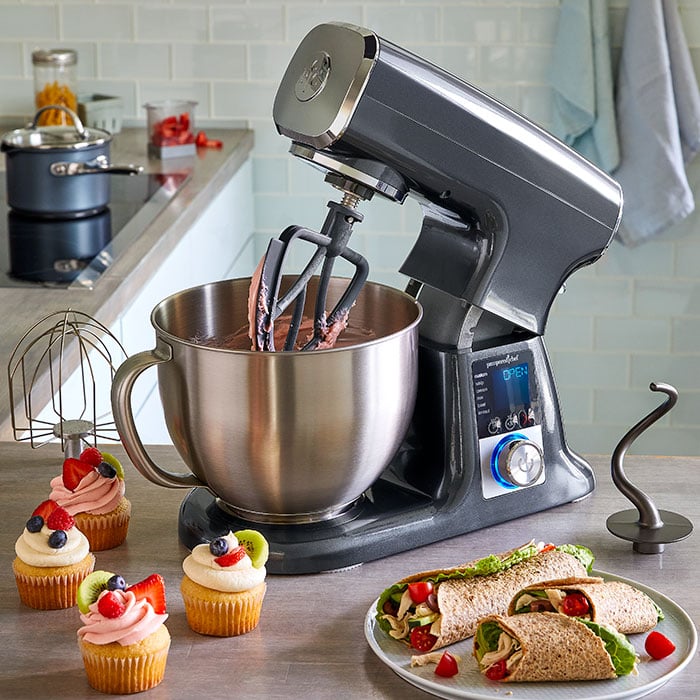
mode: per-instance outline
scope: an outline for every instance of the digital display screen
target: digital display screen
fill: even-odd
[[[536,386],[535,378],[530,375],[532,365],[530,352],[525,351],[514,357],[494,358],[475,362],[472,367],[475,404],[478,432],[480,438],[511,432],[531,426],[539,423],[536,395],[532,387]]]
[[[519,410],[530,404],[530,395],[528,371],[528,363],[523,363],[518,365],[498,370],[492,373],[493,404],[497,411],[505,413]]]

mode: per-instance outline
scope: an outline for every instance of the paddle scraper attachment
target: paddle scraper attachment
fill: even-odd
[[[331,348],[347,324],[349,313],[368,276],[368,263],[364,257],[347,246],[354,224],[362,221],[363,216],[354,208],[360,198],[347,192],[340,203],[328,202],[329,211],[320,232],[297,226],[287,227],[278,238],[271,241],[253,276],[249,298],[249,332],[254,350],[275,351],[279,342],[275,340],[275,325],[279,320],[278,333],[283,339],[281,350],[288,351],[298,349],[302,351]],[[316,249],[311,258],[289,289],[280,297],[280,286],[285,260],[293,243],[299,239],[316,245]],[[355,271],[343,294],[330,312],[326,309],[328,287],[335,263],[340,256],[354,266]],[[308,282],[321,266],[317,296],[315,301],[312,336],[297,343],[302,320]],[[281,319],[282,314],[292,305],[291,315]]]

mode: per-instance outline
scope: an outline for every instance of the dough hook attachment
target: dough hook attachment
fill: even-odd
[[[633,542],[633,551],[645,554],[654,554],[663,552],[666,544],[679,541],[689,536],[694,528],[692,522],[683,516],[673,512],[658,509],[650,497],[629,481],[623,469],[623,459],[629,447],[643,432],[673,408],[678,398],[678,391],[672,385],[651,382],[650,387],[651,391],[665,393],[668,397],[665,402],[651,412],[629,430],[616,447],[611,462],[613,483],[637,508],[615,513],[608,518],[606,524],[609,531],[618,537]]]

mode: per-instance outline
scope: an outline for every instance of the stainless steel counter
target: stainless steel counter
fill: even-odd
[[[92,290],[66,290],[40,287],[0,288],[0,367],[6,370],[12,351],[22,335],[33,324],[52,312],[73,308],[96,318],[108,328],[128,306],[136,291],[142,288],[178,242],[182,239],[198,216],[237,172],[248,157],[253,145],[253,132],[248,130],[208,130],[209,137],[223,140],[223,149],[200,149],[196,157],[161,160],[148,157],[145,129],[129,128],[115,135],[111,149],[112,162],[141,164],[149,172],[192,172],[190,179],[145,231],[104,274]],[[7,382],[0,382],[0,439],[12,439]],[[47,382],[46,400],[49,395]],[[0,167],[5,168],[3,158]]]
[[[415,571],[460,563],[476,556],[516,546],[531,538],[585,544],[596,554],[595,568],[638,581],[676,601],[696,622],[700,617],[698,534],[668,547],[663,555],[636,555],[629,544],[609,535],[604,524],[608,515],[631,505],[611,484],[608,458],[593,457],[599,484],[593,495],[582,501],[336,573],[288,577],[268,576],[268,590],[259,627],[244,637],[224,639],[202,637],[188,629],[179,590],[182,560],[187,552],[177,538],[177,514],[186,491],[160,488],[143,479],[130,464],[126,464],[127,494],[134,507],[127,543],[112,551],[97,553],[97,565],[134,581],[158,571],[166,581],[172,645],[164,682],[147,694],[152,700],[188,698],[289,698],[324,699],[334,696],[406,700],[430,697],[395,675],[370,649],[363,635],[363,620],[373,600],[387,585]],[[33,451],[26,443],[0,443],[2,470],[0,550],[0,640],[3,661],[0,665],[0,695],[9,698],[80,698],[101,697],[88,686],[74,635],[79,624],[77,609],[44,612],[28,609],[20,603],[12,574],[13,544],[35,506],[48,495],[48,480],[60,471],[61,457],[59,445],[48,445]],[[700,503],[696,497],[700,480],[700,458],[627,457],[626,474],[653,497],[659,507],[681,513],[699,525]],[[681,673],[651,697],[674,700],[698,697],[700,662],[696,656]],[[162,446],[151,449],[155,461],[175,471],[185,470],[172,448]],[[508,696],[518,700],[518,686],[493,689],[493,698]],[[111,451],[123,458],[125,453],[116,446]]]

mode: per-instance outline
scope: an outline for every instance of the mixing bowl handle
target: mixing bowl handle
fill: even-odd
[[[159,339],[155,350],[140,352],[126,359],[116,372],[112,384],[111,395],[112,409],[116,426],[125,450],[133,464],[144,477],[157,485],[174,488],[181,487],[207,486],[191,473],[172,473],[161,468],[150,458],[138,434],[131,408],[131,396],[133,385],[140,374],[149,367],[168,361],[172,358],[172,348]]]

